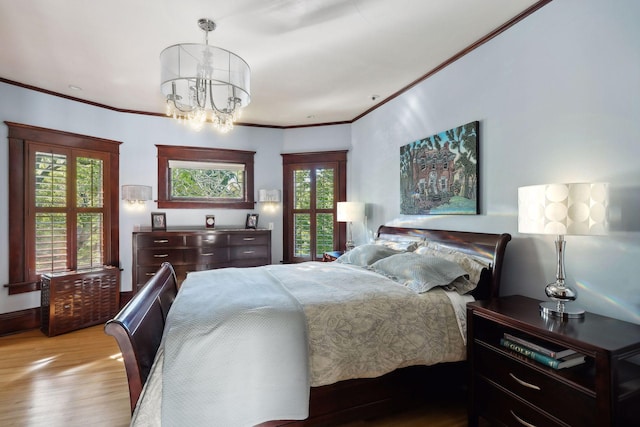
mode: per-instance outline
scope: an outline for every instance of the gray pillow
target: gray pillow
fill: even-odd
[[[335,262],[357,265],[363,267],[367,267],[379,260],[398,253],[400,252],[382,245],[368,244],[364,245],[360,245],[338,257]]]
[[[371,265],[370,269],[410,288],[418,293],[426,292],[435,287],[442,287],[453,284],[456,279],[468,277],[467,272],[454,262],[440,258],[427,256],[409,252],[394,255],[387,257],[376,262]]]

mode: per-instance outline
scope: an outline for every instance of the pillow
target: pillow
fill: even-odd
[[[443,289],[450,291],[454,291],[461,295],[464,295],[472,291],[476,288],[477,283],[472,282],[465,276],[461,276],[456,279],[451,283],[449,285],[443,286]]]
[[[426,292],[435,287],[447,286],[459,278],[467,275],[466,271],[454,262],[446,260],[442,258],[425,256],[410,252],[406,252],[387,257],[372,264],[369,268],[370,269],[410,288],[418,293]]]
[[[468,274],[468,279],[474,286],[478,284],[483,270],[490,268],[487,264],[471,256],[434,242],[426,242],[424,246],[417,248],[415,252],[422,255],[439,257],[456,263],[462,267]]]
[[[372,244],[365,244],[363,245],[357,246],[353,249],[344,253],[344,254],[337,258],[335,262],[357,265],[357,266],[366,267],[383,258],[400,253],[397,251],[388,247]]]
[[[394,250],[399,251],[411,252],[415,250],[419,245],[423,241],[419,240],[395,240],[381,239],[379,238],[375,240],[375,244],[385,246]]]

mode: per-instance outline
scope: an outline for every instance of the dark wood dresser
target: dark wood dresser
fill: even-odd
[[[41,330],[49,336],[53,336],[105,322],[115,315],[119,309],[120,279],[120,272],[117,267],[106,267],[60,273],[41,274]]]
[[[250,267],[271,264],[271,231],[266,229],[217,228],[211,229],[192,227],[170,228],[166,230],[154,231],[149,228],[142,228],[138,231],[134,231],[132,239],[133,251],[132,281],[134,293],[149,280],[160,267],[163,262],[169,262],[174,267],[179,284],[185,279],[188,272],[227,267]]]
[[[469,426],[478,426],[479,416],[497,425],[521,426],[623,426],[640,425],[640,325],[588,313],[581,319],[562,320],[540,316],[537,300],[521,296],[511,296],[490,300],[471,303],[467,306],[468,324],[468,358],[470,366]],[[526,340],[574,350],[586,356],[586,363],[562,369],[553,369],[500,345],[505,332]]]

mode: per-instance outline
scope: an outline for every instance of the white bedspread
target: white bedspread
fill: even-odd
[[[258,386],[249,379],[263,371],[275,373],[268,382],[279,388],[267,399],[252,397],[260,403],[260,410],[271,405],[281,405],[295,395],[299,399],[280,415],[268,419],[299,419],[307,416],[294,407],[307,409],[308,385],[318,386],[352,378],[376,377],[401,367],[463,360],[465,356],[464,305],[469,297],[459,298],[440,289],[419,294],[371,271],[343,264],[310,262],[290,265],[273,265],[257,268],[216,270],[191,274],[185,281],[171,310],[167,331],[163,340],[164,354],[160,351],[133,418],[132,425],[141,426],[160,425],[159,412],[165,417],[169,407],[182,412],[181,405],[189,405],[189,411],[208,411],[199,424],[181,422],[176,424],[163,421],[161,425],[252,425],[265,420],[256,418],[230,423],[219,423],[208,416],[218,416],[207,408],[228,397],[241,405],[232,409],[242,412],[258,402],[247,402],[246,395],[237,395],[234,387],[251,388]],[[251,302],[256,283],[266,283],[265,287],[286,289],[283,294],[294,298],[279,297],[289,306],[300,304],[306,318],[294,321],[298,326],[285,333],[280,326],[265,327],[263,332],[246,335],[232,328],[228,334],[237,336],[248,355],[240,355],[240,348],[221,346],[219,337],[208,336],[207,329],[216,334],[215,328],[197,326],[192,319],[194,303],[208,315],[220,320],[218,298],[203,300],[204,296],[218,293],[230,293],[239,279],[248,297],[242,304]],[[289,368],[287,374],[260,356],[266,347],[283,346],[282,357],[289,357],[296,340],[302,340],[302,347],[308,348],[308,366],[300,360],[286,362]],[[184,363],[185,378],[169,379],[169,372],[176,363]],[[176,336],[187,332],[197,341],[196,345],[173,342]],[[309,377],[305,392],[299,391],[300,382],[283,381],[304,376],[308,371]],[[227,376],[231,391],[216,388],[221,376]],[[222,312],[231,316],[232,309],[223,303]],[[205,340],[211,351],[219,354],[205,356]],[[194,381],[201,387],[212,385],[213,389],[193,388]],[[173,355],[170,366],[168,350],[171,346]],[[210,367],[198,367],[195,363],[203,362]],[[175,322],[185,323],[176,330]],[[194,394],[198,395],[196,405],[192,400]],[[200,330],[197,334],[189,332],[193,328]]]
[[[305,419],[308,415],[309,384],[305,318],[300,305],[270,274],[253,269],[221,269],[190,274],[184,282],[168,316],[164,342],[164,355],[161,417],[163,426],[250,426],[273,419]]]

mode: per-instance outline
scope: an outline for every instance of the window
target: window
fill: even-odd
[[[10,247],[9,294],[38,290],[41,273],[58,272],[110,265],[119,266],[118,233],[119,206],[118,201],[118,158],[119,142],[11,123],[7,123],[9,130],[9,160],[15,167],[10,170],[9,189],[11,195],[9,211]]]
[[[255,152],[245,151],[157,145],[158,155],[158,208],[204,208],[217,207],[247,209],[253,209],[254,203],[253,166]]]
[[[284,189],[283,203],[285,207],[284,216],[285,237],[284,246],[285,262],[297,262],[321,259],[324,252],[335,250],[343,246],[345,242],[345,224],[335,222],[336,203],[346,199],[346,151],[334,152],[291,154],[283,154]]]

